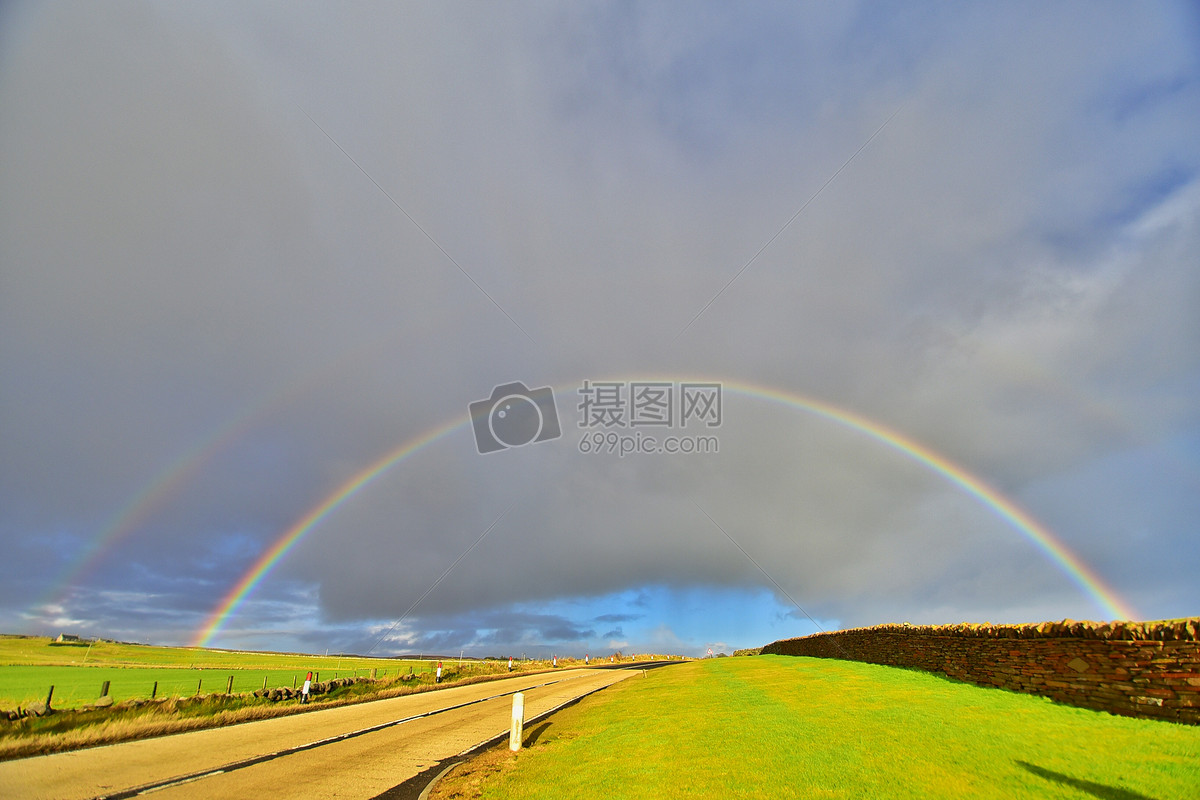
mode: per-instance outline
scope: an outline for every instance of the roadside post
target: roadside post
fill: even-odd
[[[513,695],[513,701],[511,718],[510,739],[509,746],[511,751],[519,751],[522,745],[524,710],[524,695],[521,691]]]

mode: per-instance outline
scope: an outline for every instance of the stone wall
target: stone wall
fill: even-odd
[[[966,624],[942,626],[887,625],[840,631],[778,641],[764,647],[763,654],[797,655],[847,659],[884,665],[914,668],[981,685],[1046,696],[1060,702],[1118,714],[1200,724],[1200,617],[1166,622],[1126,623],[1059,622],[1011,626]]]

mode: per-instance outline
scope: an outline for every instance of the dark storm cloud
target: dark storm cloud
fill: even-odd
[[[523,648],[532,654],[543,648],[583,643],[596,638],[596,631],[562,615],[524,612],[515,609],[485,610],[450,617],[438,616],[422,619],[420,629],[398,627],[375,635],[372,642],[366,639],[352,643],[351,648],[360,652],[380,644],[385,651],[429,652],[467,647],[473,652],[484,651],[509,653]]]

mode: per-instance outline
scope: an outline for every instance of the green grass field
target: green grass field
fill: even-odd
[[[50,685],[55,685],[53,706],[62,709],[74,708],[98,698],[103,681],[110,681],[110,694],[115,701],[150,697],[157,680],[157,697],[196,695],[198,684],[202,693],[225,692],[230,675],[234,676],[233,692],[250,692],[262,688],[265,677],[268,688],[302,682],[307,671],[319,672],[322,679],[355,675],[368,676],[375,670],[380,677],[430,670],[430,661],[330,657],[289,654],[236,652],[190,648],[159,647],[101,642],[91,645],[57,645],[45,638],[0,637],[0,709],[12,708],[45,698]]]
[[[443,687],[435,687],[433,677],[435,661],[241,652],[98,643],[92,646],[52,645],[48,639],[0,635],[0,712],[21,708],[29,711],[35,702],[44,701],[51,683],[55,686],[52,707],[57,713],[42,716],[26,715],[12,720],[0,713],[0,759],[16,758],[271,718],[502,677],[509,673],[503,660],[444,659]],[[299,686],[310,669],[320,681],[354,676],[379,678],[320,692],[312,703],[303,706],[295,699],[277,702],[250,694],[264,687]],[[107,679],[114,706],[103,709],[92,707]],[[522,661],[517,669],[523,672],[550,669],[549,661]],[[121,702],[151,697],[157,680],[156,703]],[[560,659],[559,666],[571,666],[571,659]],[[232,676],[231,695],[225,695]],[[406,680],[411,671],[417,679]]]
[[[536,742],[517,755],[499,754],[500,766],[479,785],[485,798],[556,798],[614,793],[627,798],[675,796],[803,798],[1082,798],[1193,800],[1200,795],[1200,728],[1155,721],[1132,719],[1054,704],[1046,699],[969,685],[915,671],[824,659],[761,656],[707,660],[653,671],[630,678],[526,731]]]

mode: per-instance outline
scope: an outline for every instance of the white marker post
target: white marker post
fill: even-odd
[[[510,750],[515,752],[520,750],[522,745],[524,712],[524,697],[523,693],[519,692],[513,695],[513,699],[510,734]]]

